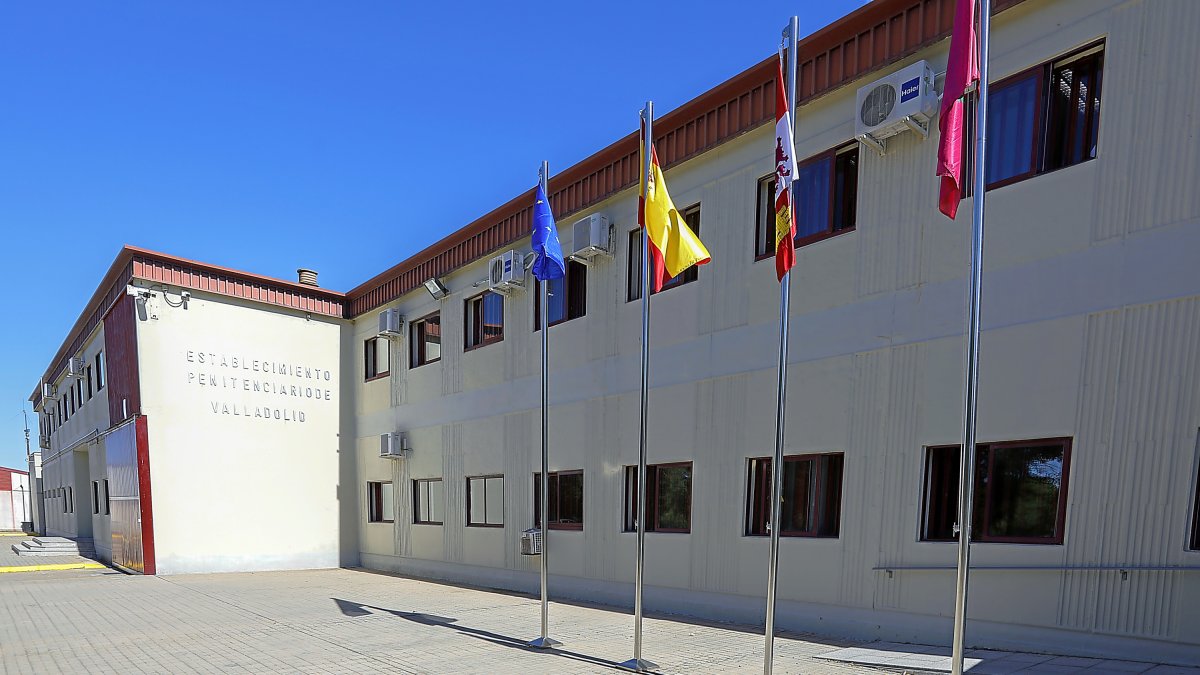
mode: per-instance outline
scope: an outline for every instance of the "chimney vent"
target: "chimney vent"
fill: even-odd
[[[306,285],[318,286],[317,279],[318,272],[310,269],[301,268],[297,270],[298,278],[298,283]]]

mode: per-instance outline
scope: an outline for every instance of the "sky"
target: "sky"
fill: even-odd
[[[866,3],[862,0],[832,0],[755,5],[725,1],[511,3],[266,0],[103,3],[67,0],[2,3],[0,22],[0,284],[9,294],[9,326],[0,336],[0,466],[25,467],[23,410],[28,411],[34,450],[39,432],[27,398],[124,243],[289,280],[301,266],[319,270],[321,286],[345,292],[533,186],[542,159],[559,172],[635,130],[638,112],[648,98],[662,115],[773,54],[789,14],[800,12],[801,34],[811,33]]]

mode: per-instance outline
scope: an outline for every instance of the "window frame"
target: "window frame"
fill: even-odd
[[[627,302],[632,302],[640,300],[642,283],[641,276],[641,257],[644,252],[642,237],[643,228],[639,227],[629,231],[629,249],[627,259],[626,281],[627,291]],[[651,296],[698,281],[700,265],[693,265],[677,276],[667,280],[659,290],[650,289]],[[702,202],[697,202],[687,207],[678,210],[684,220],[699,238],[701,229]],[[690,222],[689,217],[695,214],[695,223]],[[637,266],[634,266],[634,251],[637,255]],[[636,271],[637,284],[633,283]]]
[[[503,482],[504,474],[486,474],[486,475],[465,476],[466,494],[466,509],[465,526],[473,528],[504,528],[504,523]],[[501,481],[500,523],[488,523],[488,516],[487,481],[497,479]],[[483,481],[484,506],[483,504],[484,518],[483,522],[473,522],[472,517],[471,481]]]
[[[109,486],[109,479],[106,478],[102,480],[104,491],[104,515],[111,515],[111,498]]]
[[[975,476],[972,534],[971,543],[1031,544],[1060,546],[1064,544],[1067,524],[1066,520],[1069,489],[1069,479],[1073,441],[1070,436],[1032,439],[977,443],[975,457],[978,466],[980,450],[988,452],[985,478],[990,478],[995,461],[995,450],[1036,446],[1061,446],[1063,455],[1058,498],[1055,513],[1055,533],[1053,537],[1027,537],[993,536],[987,534],[991,515],[989,493],[992,482],[986,482],[981,490],[979,475]],[[939,445],[925,447],[925,465],[921,503],[921,519],[919,523],[919,541],[923,543],[953,543],[958,541],[958,534],[948,538],[931,538],[927,536],[928,529],[931,456],[932,451],[956,450],[961,463],[961,445]],[[955,488],[961,479],[961,465],[960,471],[955,477]],[[954,516],[957,520],[957,502]]]
[[[562,476],[576,475],[580,476],[581,491],[580,496],[581,501],[579,510],[581,514],[579,523],[564,523],[560,520],[548,520],[547,529],[556,530],[582,531],[584,527],[585,500],[584,495],[585,485],[583,481],[583,469],[572,470],[551,471],[547,473],[550,482],[549,489],[550,495],[554,495],[557,488],[556,507],[561,519],[562,494],[560,480]],[[534,527],[541,527],[541,510],[540,497],[541,493],[540,472],[534,472],[534,497],[533,501]]]
[[[472,351],[490,345],[502,342],[504,338],[505,308],[505,295],[489,289],[463,300],[463,322],[464,352]],[[483,315],[485,311],[483,304],[490,295],[499,299],[501,311],[500,318],[500,331],[499,336],[489,338],[483,330]],[[478,317],[476,323],[478,327],[479,341],[473,343],[472,324],[471,316],[478,305]]]
[[[646,503],[641,505],[633,514],[629,513],[630,504],[636,504],[637,478],[638,465],[626,465],[624,479],[626,490],[634,490],[633,494],[625,494],[622,532],[637,532],[635,522],[653,507],[653,527],[647,526],[645,530],[648,533],[654,532],[684,534],[690,534],[690,529],[693,503],[694,461],[679,461],[647,465],[647,477],[649,482],[646,493]],[[658,499],[661,489],[661,478],[659,469],[688,468],[691,472],[688,483],[688,528],[664,528],[659,525],[659,516]]]
[[[409,350],[409,370],[441,361],[441,355],[433,359],[428,359],[425,352],[424,327],[430,318],[437,317],[440,331],[441,324],[440,309],[415,320],[410,323],[409,334],[410,343]],[[422,330],[422,338],[419,342],[415,336],[419,328]],[[421,358],[419,364],[414,357],[418,354],[418,348]],[[444,349],[445,343],[440,341],[439,344]],[[443,334],[439,334],[440,340]]]
[[[824,231],[802,237],[798,235],[794,240],[794,245],[796,249],[840,235],[855,231],[857,227],[857,219],[854,225],[837,230],[833,230],[837,203],[836,196],[836,183],[838,166],[837,159],[839,155],[855,152],[861,158],[860,144],[855,139],[835,146],[818,154],[809,157],[797,163],[797,171],[801,171],[806,167],[826,160],[830,161],[829,172],[828,214],[826,227]],[[855,194],[855,212],[857,213],[858,190],[856,179]],[[793,182],[793,199],[798,201],[795,195],[795,185]],[[775,256],[773,251],[770,257]]]
[[[1193,483],[1193,504],[1189,541],[1186,550],[1195,552],[1200,550],[1200,463],[1199,461],[1195,473],[1195,479]]]
[[[368,524],[383,523],[392,524],[395,520],[395,487],[392,481],[367,481],[367,520]],[[383,489],[384,484],[392,486],[393,508],[391,513],[386,513],[384,508]]]
[[[445,508],[444,500],[445,500],[444,480],[440,477],[433,478],[428,478],[412,479],[413,517],[413,524],[418,525],[433,525],[440,526],[444,525],[444,521],[422,520],[421,517],[429,514],[423,514],[420,508],[421,490],[420,486],[424,484],[441,483],[443,488],[443,515]]]
[[[99,488],[99,481],[94,479],[91,483],[92,493],[91,498],[92,496],[93,515],[100,515]]]
[[[104,351],[100,350],[95,354],[96,376],[96,390],[98,391],[104,388],[106,384],[106,374],[105,366]]]
[[[747,488],[745,498],[746,509],[743,536],[750,537],[767,537],[771,535],[765,526],[770,516],[770,490],[758,490],[757,499],[754,499],[754,490],[758,471],[767,471],[763,484],[768,488],[773,475],[771,467],[773,457],[767,456],[747,458]],[[820,468],[820,460],[824,458],[839,457],[841,464],[840,482],[838,490],[837,522],[837,534],[821,534],[819,525],[814,526],[810,532],[798,530],[780,530],[780,536],[820,539],[840,539],[841,530],[842,500],[844,496],[845,464],[845,451],[825,452],[784,455],[784,464],[812,461],[815,470]],[[813,521],[819,524],[824,514],[826,492],[822,491],[823,482],[817,478],[816,485],[815,509]],[[761,509],[758,520],[763,523],[761,533],[753,531],[757,525],[753,524],[755,507]],[[755,462],[760,463],[762,469],[756,466]]]
[[[390,376],[391,354],[391,341],[381,335],[364,339],[364,382],[369,382]],[[385,370],[379,371],[378,354],[379,341],[383,341],[387,346],[387,361]]]
[[[547,321],[550,327],[585,317],[587,313],[587,274],[588,266],[581,262],[567,258],[565,262],[565,274],[563,280],[563,288],[566,295],[566,310],[564,318]],[[539,332],[541,323],[541,302],[542,298],[541,281],[535,278],[533,289],[533,332]],[[582,298],[580,308],[577,314],[572,316],[572,299],[577,294]],[[582,289],[575,288],[578,283],[584,284]],[[583,281],[578,281],[581,274]]]

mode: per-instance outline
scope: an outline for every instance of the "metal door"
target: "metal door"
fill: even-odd
[[[113,564],[128,571],[140,574],[145,572],[144,567],[137,445],[136,418],[111,430],[105,437],[105,445],[111,514],[110,515]]]

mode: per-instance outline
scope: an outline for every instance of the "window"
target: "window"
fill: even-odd
[[[1000,187],[1040,174],[1081,163],[1096,157],[1104,48],[1103,42],[1078,51],[1055,61],[1039,65],[993,84],[989,87],[988,132],[989,137],[986,181],[988,189]],[[975,106],[969,100],[965,110],[967,127],[964,137],[964,196],[970,195],[975,118]]]
[[[1061,544],[1064,537],[1067,485],[1071,443],[1069,439],[1046,439],[1028,441],[980,444],[976,451],[972,540],[986,542]],[[927,449],[922,541],[954,541],[957,537],[954,528],[957,519],[960,446],[942,446]]]
[[[499,475],[467,477],[467,526],[480,527],[503,527],[503,477]]]
[[[394,490],[392,482],[368,482],[368,522],[377,523],[390,523],[394,521],[395,506],[394,501]]]
[[[84,400],[83,396],[84,390],[84,382],[82,378],[76,379],[76,392],[75,399],[77,403],[78,408],[82,408]]]
[[[91,486],[93,512],[94,516],[100,514],[99,481],[92,481]]]
[[[840,529],[840,507],[844,457],[842,453],[829,454],[784,457],[780,536],[838,537]],[[746,524],[746,535],[763,536],[770,534],[770,502],[773,459],[769,458],[751,458],[748,465]]]
[[[1191,534],[1189,544],[1189,549],[1194,550],[1200,550],[1200,471],[1198,471],[1195,491],[1192,520]]]
[[[382,336],[365,339],[364,346],[364,380],[370,380],[387,376],[390,371],[390,341]]]
[[[440,360],[441,341],[440,320],[440,313],[436,312],[424,318],[412,322],[410,329],[411,352],[410,357],[410,368],[414,368]]]
[[[465,341],[464,348],[468,350],[503,340],[504,317],[504,296],[492,291],[486,291],[481,294],[466,300],[464,304],[464,327]]]
[[[690,533],[691,482],[692,464],[688,462],[671,464],[651,465],[647,467],[647,486],[646,504],[648,515],[645,531]],[[625,474],[625,502],[624,531],[636,531],[638,514],[637,495],[638,491],[637,476],[638,466],[627,466]]]
[[[89,401],[94,395],[93,382],[93,373],[92,366],[88,365],[86,368],[87,382],[87,396]]]
[[[109,479],[103,479],[104,499],[104,515],[110,515],[111,511],[111,507],[109,485]]]
[[[74,513],[73,491],[73,487],[66,487],[66,499],[64,502],[64,512],[70,513]]]
[[[105,386],[105,364],[103,351],[98,351],[95,357],[96,388],[97,392]]]
[[[583,471],[572,471],[552,472],[548,474],[548,498],[549,510],[547,528],[552,529],[570,529],[579,530],[583,529]],[[541,527],[541,473],[534,473],[534,519],[535,527]]]
[[[627,273],[627,301],[640,300],[642,283],[641,273],[642,267],[643,237],[641,228],[629,232],[629,267]],[[673,288],[698,280],[698,266],[692,266],[679,275],[668,280],[661,286],[663,291]],[[701,211],[701,204],[696,204],[680,211],[684,220],[696,234],[700,235]]]
[[[549,286],[548,322],[551,326],[584,316],[586,312],[587,280],[587,266],[575,260],[567,260],[565,268],[565,277],[561,279],[553,279],[548,282]],[[535,281],[534,292],[534,331],[540,329],[541,313],[541,281]]]
[[[430,524],[439,525],[443,524],[444,489],[441,477],[431,479],[418,479],[413,481],[414,519],[415,524]]]

